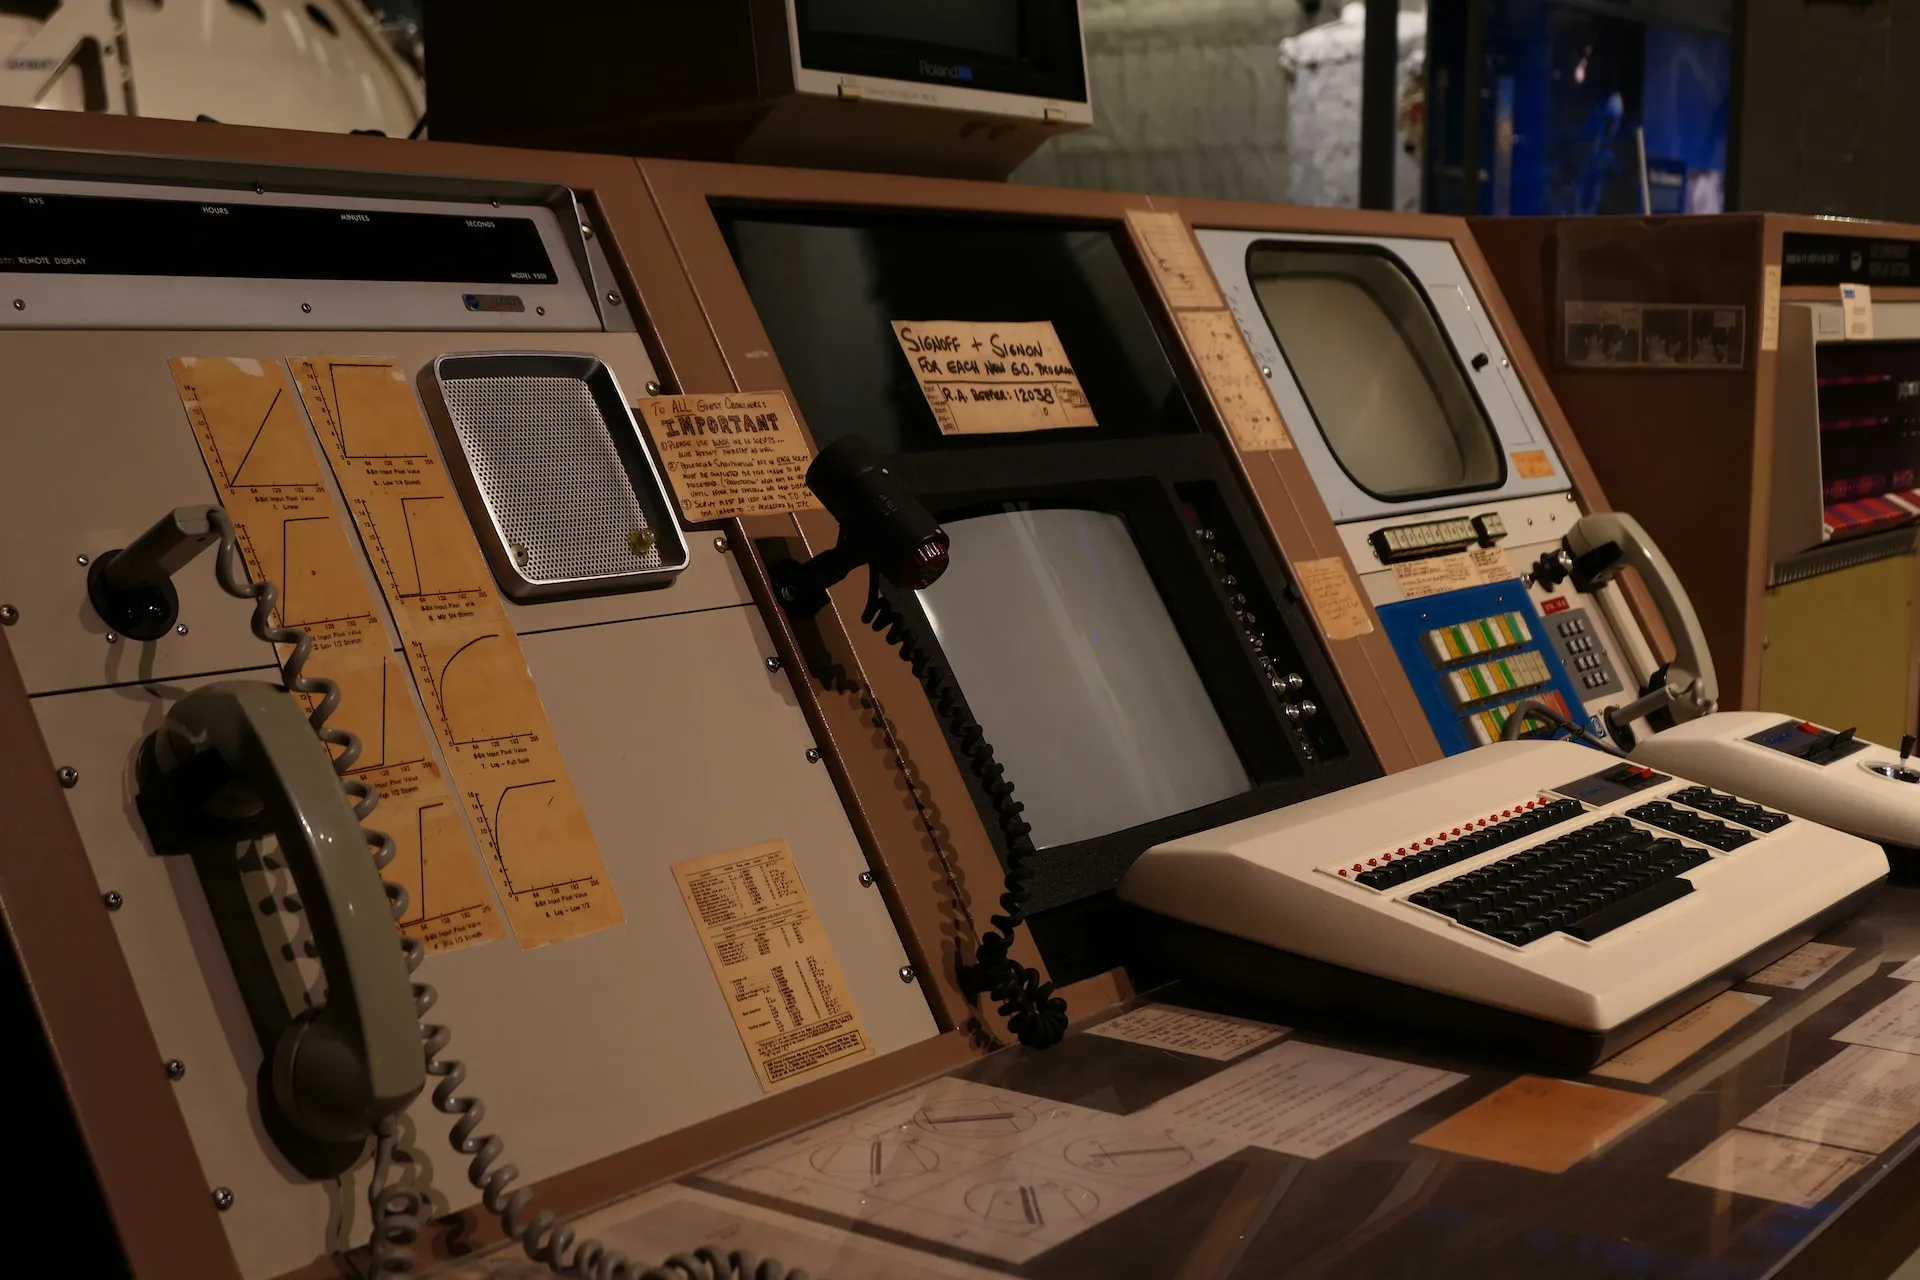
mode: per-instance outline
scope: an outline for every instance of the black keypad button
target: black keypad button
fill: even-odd
[[[1791,820],[1787,815],[1769,810],[1758,804],[1702,786],[1693,786],[1671,793],[1669,800],[1764,833],[1769,833],[1787,825]]]

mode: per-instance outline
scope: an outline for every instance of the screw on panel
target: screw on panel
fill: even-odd
[[[304,302],[301,305],[301,309],[303,313],[311,313],[312,307],[310,303]]]
[[[871,871],[862,871],[858,877],[858,882],[862,888],[870,888],[874,886],[876,882],[875,874]]]
[[[182,623],[177,625],[174,629],[176,635],[184,636],[190,633],[187,624]]]
[[[818,763],[822,758],[822,751],[817,747],[809,747],[805,753],[805,757],[808,763]]]
[[[119,637],[116,633],[107,632],[104,637],[106,643],[110,645],[118,643]]]
[[[164,1066],[168,1080],[177,1081],[182,1079],[186,1073],[186,1065],[181,1059],[168,1059]]]
[[[904,983],[912,983],[916,977],[915,971],[912,966],[909,965],[900,967],[898,973],[900,980]]]
[[[55,773],[59,783],[63,788],[70,789],[77,785],[79,778],[78,770],[70,766],[60,766]]]
[[[234,1200],[234,1195],[230,1188],[222,1187],[216,1187],[213,1191],[213,1201],[218,1210],[224,1212],[232,1207]]]
[[[656,380],[650,380],[645,385],[645,393],[651,396],[656,396],[662,394],[662,384]]]
[[[0,605],[0,625],[11,626],[17,623],[20,615],[18,609],[10,604]]]
[[[85,554],[76,555],[76,564],[83,567],[89,565],[91,559]]]
[[[118,911],[124,904],[124,896],[118,891],[107,891],[103,896],[103,902],[108,911]]]
[[[17,298],[13,300],[13,306],[16,311],[24,310],[26,305],[23,299]]]
[[[546,314],[546,308],[543,306],[536,306],[536,315],[543,316]]]
[[[583,239],[591,240],[594,234],[590,225],[584,222],[580,225],[580,229]]]
[[[777,656],[768,656],[765,660],[766,671],[775,672],[780,671],[782,664],[781,658]]]
[[[609,291],[605,297],[609,305],[616,306],[621,305],[621,296],[616,292]]]
[[[1263,377],[1270,378],[1272,377],[1272,372],[1270,366],[1262,365],[1261,370]]]
[[[726,535],[722,534],[714,539],[714,549],[718,552],[725,553],[730,550],[730,545]]]

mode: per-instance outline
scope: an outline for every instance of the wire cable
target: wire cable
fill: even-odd
[[[1019,801],[980,725],[971,716],[949,674],[918,644],[905,617],[883,597],[880,573],[873,569],[861,620],[884,638],[910,667],[988,797],[1003,837],[1006,858],[1004,891],[999,900],[1001,913],[989,917],[992,927],[977,942],[974,965],[962,968],[962,980],[991,995],[1013,1034],[1028,1047],[1047,1048],[1060,1041],[1068,1026],[1066,1004],[1032,967],[1019,964],[1008,954],[1015,932],[1024,920],[1031,871],[1027,864],[1036,851]]]
[[[808,1280],[806,1273],[736,1250],[724,1254],[711,1247],[676,1255],[658,1266],[638,1262],[593,1240],[581,1240],[549,1210],[530,1214],[534,1194],[529,1188],[511,1189],[520,1172],[513,1165],[500,1163],[505,1147],[498,1135],[477,1134],[487,1112],[480,1098],[457,1093],[467,1076],[464,1062],[443,1055],[452,1038],[446,1027],[425,1021],[438,999],[436,988],[415,976],[425,956],[425,945],[397,929],[410,907],[406,889],[382,876],[420,1023],[426,1074],[439,1080],[431,1095],[435,1108],[456,1118],[448,1137],[455,1151],[470,1158],[466,1174],[507,1236],[530,1258],[566,1280]],[[228,595],[253,602],[252,634],[270,645],[292,647],[279,665],[288,691],[317,698],[307,718],[317,737],[331,749],[333,767],[350,799],[379,871],[384,872],[397,853],[389,834],[364,826],[379,800],[373,787],[347,775],[362,751],[357,735],[326,723],[339,707],[340,689],[332,680],[304,675],[313,644],[306,630],[274,622],[279,591],[269,579],[249,579],[231,517],[221,508],[209,507],[206,516],[219,538],[214,567],[217,582]],[[372,1263],[375,1276],[411,1275],[416,1261],[413,1249],[427,1217],[426,1188],[410,1169],[402,1172],[396,1116],[387,1116],[377,1126],[368,1200],[372,1223]]]
[[[1572,721],[1544,703],[1530,701],[1519,704],[1503,729],[1501,737],[1502,742],[1518,740],[1530,720],[1541,720],[1566,731],[1576,738],[1597,749],[1624,759],[1629,758],[1625,753],[1584,726]]]

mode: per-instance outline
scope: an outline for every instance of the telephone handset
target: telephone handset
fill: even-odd
[[[1655,726],[1685,722],[1715,711],[1718,699],[1717,678],[1701,625],[1685,588],[1656,543],[1633,517],[1616,511],[1582,516],[1563,539],[1561,550],[1544,555],[1534,571],[1535,578],[1551,585],[1570,577],[1576,589],[1587,593],[1613,580],[1624,568],[1636,568],[1660,609],[1676,646],[1675,660],[1657,673],[1653,688],[1632,703],[1607,711],[1608,727],[1621,744],[1630,748],[1634,740],[1631,722],[1653,716]]]
[[[410,906],[406,890],[379,875],[395,855],[390,837],[362,825],[379,801],[371,787],[346,775],[360,755],[358,736],[327,724],[339,703],[338,685],[303,673],[313,642],[304,629],[275,623],[276,585],[247,578],[233,522],[219,506],[178,508],[126,548],[96,557],[113,565],[88,585],[96,611],[107,621],[166,608],[171,576],[216,542],[215,577],[226,594],[254,602],[250,629],[264,643],[291,648],[281,667],[285,689],[262,682],[232,681],[210,685],[181,700],[139,750],[140,811],[158,850],[192,852],[238,983],[267,1055],[259,1099],[270,1134],[299,1171],[313,1177],[335,1176],[358,1161],[370,1136],[376,1146],[369,1188],[374,1275],[408,1274],[429,1201],[417,1164],[398,1160],[397,1116],[432,1075],[434,1108],[455,1118],[448,1136],[484,1206],[530,1259],[571,1280],[808,1280],[806,1274],[740,1251],[702,1247],[650,1268],[592,1240],[581,1240],[549,1211],[535,1211],[499,1136],[478,1132],[486,1111],[479,1098],[460,1094],[466,1064],[443,1055],[452,1037],[446,1027],[423,1021],[438,999],[433,987],[415,977],[425,947],[396,928]],[[269,832],[276,834],[308,912],[328,982],[325,1004],[298,1017],[272,1012],[264,950],[239,886],[238,837]],[[304,718],[288,691],[319,698]]]
[[[213,911],[267,1062],[260,1102],[267,1126],[288,1158],[308,1177],[336,1176],[358,1161],[380,1121],[407,1107],[425,1084],[423,1056],[402,953],[395,944],[390,906],[358,819],[298,705],[263,681],[225,681],[198,689],[172,707],[163,726],[143,743],[137,765],[138,806],[159,853],[191,855],[211,904],[238,902],[243,911]],[[325,1003],[293,1017],[274,982],[263,938],[249,917],[236,841],[273,834],[309,919],[326,981]]]

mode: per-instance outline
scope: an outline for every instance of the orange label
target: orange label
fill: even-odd
[[[1549,1173],[1562,1173],[1613,1141],[1665,1104],[1661,1098],[1538,1076],[1522,1076],[1413,1139],[1419,1145]]]
[[[1511,454],[1514,467],[1518,474],[1524,479],[1538,479],[1551,477],[1554,473],[1552,461],[1546,451],[1534,450]]]

